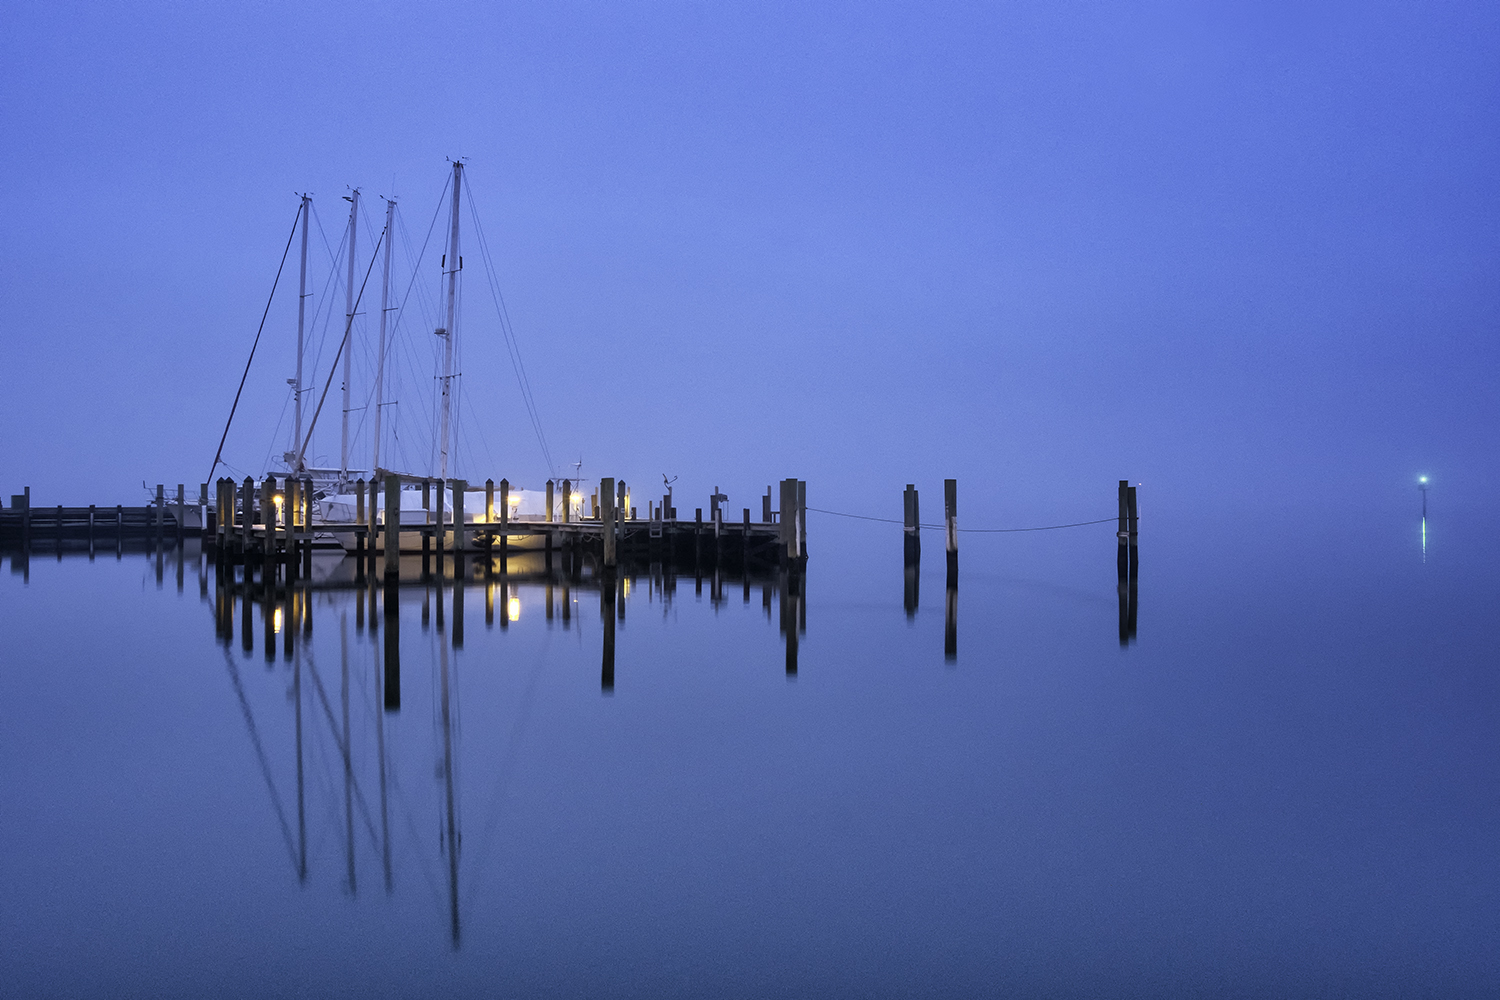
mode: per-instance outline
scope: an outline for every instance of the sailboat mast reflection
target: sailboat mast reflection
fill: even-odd
[[[582,553],[563,550],[560,572],[546,566],[544,554],[513,556],[504,565],[448,556],[424,576],[416,574],[421,559],[414,557],[405,581],[399,572],[378,575],[350,559],[322,560],[298,579],[281,580],[257,566],[218,565],[212,569],[216,585],[201,589],[285,847],[299,885],[315,880],[321,842],[334,849],[339,882],[350,899],[357,898],[359,856],[378,858],[387,894],[394,894],[394,867],[403,861],[401,828],[417,829],[411,809],[414,786],[399,777],[411,761],[398,752],[403,742],[400,622],[403,597],[426,613],[436,603],[429,674],[434,684],[405,692],[431,708],[436,780],[424,805],[436,813],[438,870],[424,872],[440,899],[453,949],[461,947],[462,920],[459,853],[463,846],[460,761],[459,663],[466,589],[482,579],[486,608],[500,604],[495,641],[520,620],[525,588],[534,588],[540,622],[572,630],[574,596],[597,588],[600,602],[600,684],[606,694],[614,689],[616,635],[621,637],[631,594],[662,605],[664,621],[676,593],[675,575],[668,563],[630,563],[608,570]],[[799,640],[807,627],[803,573],[768,567],[713,566],[715,610],[722,613],[724,590],[732,585],[745,596],[759,582],[767,626],[779,597],[789,677],[796,677]],[[287,706],[280,766],[272,744],[263,743],[256,707],[264,697],[241,672],[262,629],[268,669],[281,649],[285,672],[273,703]],[[338,680],[323,676],[313,639],[313,612],[336,614]],[[408,859],[427,867],[432,855]],[[333,801],[319,804],[319,790]]]

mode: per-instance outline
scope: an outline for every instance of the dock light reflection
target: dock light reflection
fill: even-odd
[[[1429,487],[1429,476],[1423,475],[1418,477],[1418,488],[1421,492],[1422,496],[1421,523],[1421,542],[1422,560],[1425,565],[1427,554],[1427,491]]]
[[[462,845],[461,745],[457,737],[462,675],[467,655],[459,638],[466,588],[482,585],[487,609],[494,604],[500,627],[477,643],[481,659],[494,652],[505,625],[519,621],[524,595],[551,618],[561,606],[563,627],[585,631],[598,667],[601,694],[615,691],[617,639],[623,641],[626,597],[661,605],[664,622],[673,620],[678,564],[660,558],[607,568],[564,549],[564,568],[556,572],[540,551],[517,554],[485,580],[469,562],[450,562],[451,570],[420,572],[421,558],[415,554],[377,584],[357,558],[317,559],[315,571],[290,582],[253,563],[219,562],[204,571],[203,593],[241,709],[296,880],[307,885],[320,856],[331,865],[350,898],[377,873],[388,895],[400,893],[402,856],[395,833],[393,788],[421,788],[426,807],[437,811],[436,888],[447,878],[444,923],[453,947],[461,946],[460,878],[465,861]],[[718,553],[712,568],[719,615],[740,608],[769,627],[779,596],[787,678],[797,676],[800,641],[806,630],[804,570],[742,564],[737,553]],[[247,659],[257,626],[263,623],[268,662],[282,635],[288,673],[265,675],[286,689],[270,699],[257,693],[233,650],[237,616]],[[425,753],[401,752],[415,730],[403,720],[403,696],[415,703],[424,733],[430,717],[436,745]],[[436,601],[436,632],[402,648],[402,606],[425,617]],[[285,709],[285,745],[263,739],[265,714]],[[722,604],[723,592],[730,586],[748,596],[759,583],[763,606]],[[600,596],[599,628],[574,614],[596,588]],[[330,642],[314,643],[314,612],[335,623]],[[319,652],[332,653],[335,676],[319,672]],[[321,837],[329,837],[337,851],[309,852]],[[322,784],[306,780],[314,773],[333,778]],[[366,621],[362,631],[348,628],[359,615]],[[402,688],[402,669],[417,679]],[[280,788],[283,773],[296,788]],[[419,772],[427,781],[401,781]],[[361,857],[374,863],[361,873]]]

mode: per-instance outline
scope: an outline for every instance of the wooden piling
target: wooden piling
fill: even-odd
[[[1117,578],[1121,581],[1128,579],[1129,559],[1129,485],[1127,480],[1119,480],[1118,486],[1117,568]]]
[[[612,571],[617,564],[617,549],[615,507],[613,500],[615,496],[616,484],[613,478],[607,477],[600,480],[598,495],[602,505],[600,509],[603,560],[606,571]]]
[[[254,482],[252,478],[248,476],[243,480],[240,500],[241,508],[239,513],[240,523],[241,554],[244,560],[248,562],[252,546],[256,504]]]
[[[401,517],[401,477],[387,472],[385,478],[384,573],[387,583],[386,616],[394,615],[395,595],[391,588],[399,577]]]
[[[570,480],[564,479],[562,483],[562,522],[566,524],[570,522],[571,518],[571,507],[572,485]]]
[[[951,590],[958,586],[957,493],[956,479],[944,479],[945,507],[945,520],[947,571],[947,585]]]
[[[454,543],[453,549],[455,558],[459,558],[466,550],[466,536],[465,503],[464,496],[467,486],[467,480],[455,479],[452,482],[453,497]],[[455,563],[456,567],[461,564]]]
[[[545,484],[545,501],[546,509],[545,520],[548,522],[554,522],[554,480],[548,479]],[[548,537],[550,543],[551,536],[549,532]]]
[[[1138,512],[1136,487],[1130,485],[1127,496],[1128,516],[1128,577],[1132,582],[1138,577]]]
[[[903,494],[903,549],[904,565],[914,565],[920,561],[920,534],[919,500],[918,491],[913,484],[907,484]]]
[[[500,505],[501,539],[501,573],[508,573],[508,532],[510,509],[509,497],[510,487],[508,480],[503,478],[500,483],[501,499]]]
[[[445,533],[445,508],[446,504],[445,487],[450,484],[442,479],[437,479],[436,484],[436,552],[438,560],[439,575],[442,575],[446,542]]]
[[[155,517],[156,535],[159,543],[164,531],[165,509],[165,492],[163,484],[156,485]],[[61,529],[61,506],[59,506],[59,513],[58,528]]]
[[[288,580],[295,578],[300,563],[299,550],[301,519],[301,481],[290,476],[285,482],[285,501],[284,505],[287,574]]]
[[[178,483],[177,487],[176,506],[176,532],[179,543],[185,536],[185,491],[184,484]]]
[[[380,491],[380,484],[376,477],[372,476],[367,485],[368,489],[368,504],[366,526],[366,534],[369,541],[367,549],[367,555],[371,563],[369,573],[374,574],[377,541],[380,537],[379,528],[380,523],[378,515]]]

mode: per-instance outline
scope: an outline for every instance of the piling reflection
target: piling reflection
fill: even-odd
[[[469,590],[479,587],[492,640],[527,619],[569,632],[593,631],[590,617],[574,615],[574,604],[599,592],[600,691],[610,694],[616,685],[616,651],[632,600],[635,612],[673,617],[679,572],[693,572],[698,596],[709,577],[709,603],[717,616],[753,610],[752,593],[759,584],[768,637],[773,606],[779,608],[787,678],[797,676],[800,640],[806,631],[805,568],[799,563],[780,568],[704,560],[681,564],[659,558],[607,568],[594,556],[561,546],[552,553],[495,547],[494,555],[414,554],[392,561],[391,572],[364,552],[359,559],[303,546],[283,560],[206,559],[196,541],[148,539],[116,545],[144,560],[145,575],[165,582],[169,563],[179,592],[188,595],[187,578],[193,571],[246,736],[293,878],[302,885],[332,874],[351,900],[377,876],[388,895],[403,888],[402,869],[423,868],[426,882],[446,889],[441,922],[455,949],[462,941],[463,879],[461,682],[468,647],[481,647],[480,634],[463,636]],[[30,549],[7,551],[13,574],[29,579]],[[422,628],[403,635],[402,618],[420,607]],[[91,539],[65,551],[81,559],[91,556]],[[315,644],[315,620],[335,627]],[[434,724],[425,747],[419,737],[430,718]]]
[[[573,603],[594,590],[599,596],[600,691],[612,695],[616,682],[616,647],[632,600],[671,615],[679,566],[661,561],[606,568],[593,557],[568,550],[529,552],[496,546],[494,556],[466,557],[443,551],[401,558],[389,576],[363,559],[334,553],[299,556],[297,571],[279,575],[271,564],[198,562],[202,594],[295,877],[305,884],[321,870],[336,871],[342,890],[354,899],[373,862],[387,895],[401,890],[401,867],[426,868],[426,880],[444,890],[442,924],[454,949],[463,941],[464,868],[459,683],[465,661],[465,613],[469,590],[478,587],[483,598],[485,631],[499,637],[531,613],[546,628],[578,629]],[[688,567],[699,581],[709,576],[709,601],[716,614],[724,613],[726,592],[738,591],[747,610],[757,583],[768,625],[773,604],[779,605],[787,677],[797,676],[799,640],[807,628],[802,567],[747,572],[721,565]],[[283,721],[266,720],[265,699],[248,695],[241,660],[253,660],[257,639],[270,677],[285,676],[287,713]],[[337,622],[338,687],[320,667],[312,640],[315,617]],[[431,691],[432,753],[426,757],[409,742]],[[407,851],[400,830],[434,830],[438,838],[425,840],[427,854]],[[403,645],[402,616],[419,605],[423,628]],[[424,795],[432,826],[401,812]],[[398,774],[431,765],[428,795],[420,781]],[[402,721],[406,692],[420,704],[415,717]],[[267,730],[285,732],[281,749],[264,738]],[[403,686],[403,667],[416,670],[420,681]],[[337,851],[319,863],[319,842]],[[289,781],[295,788],[295,804],[283,796]]]

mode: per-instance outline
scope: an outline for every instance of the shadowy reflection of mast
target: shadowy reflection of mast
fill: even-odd
[[[349,670],[347,640],[347,616],[341,616],[340,642],[341,648],[341,673],[342,751],[345,784],[346,846],[347,879],[350,893],[357,894],[353,831],[353,774],[350,735],[349,690]],[[356,601],[363,595],[356,594]]]
[[[295,735],[298,825],[298,866],[299,881],[305,883],[307,878],[307,855],[303,733],[303,701],[301,685],[303,651],[299,648],[295,651],[293,688],[295,709]]]
[[[388,895],[393,894],[393,877],[389,825],[387,763],[384,735],[384,710],[377,710],[375,714],[380,793],[381,848],[385,888]],[[382,673],[382,659],[380,647],[372,643],[375,689],[383,694],[384,684]]]
[[[453,758],[451,723],[451,690],[449,674],[449,657],[447,645],[439,639],[441,712],[444,750],[443,766],[446,798],[446,842],[449,865],[450,918],[453,947],[458,949],[460,941],[460,925],[458,891],[458,863],[457,854],[459,837],[456,828],[456,813],[454,797]]]
[[[299,880],[306,881],[305,836],[301,843],[301,854],[294,848],[290,831],[273,776],[238,670],[227,647],[222,651],[262,774],[267,786],[291,860],[298,871]],[[301,829],[301,772],[299,766],[299,829]]]

